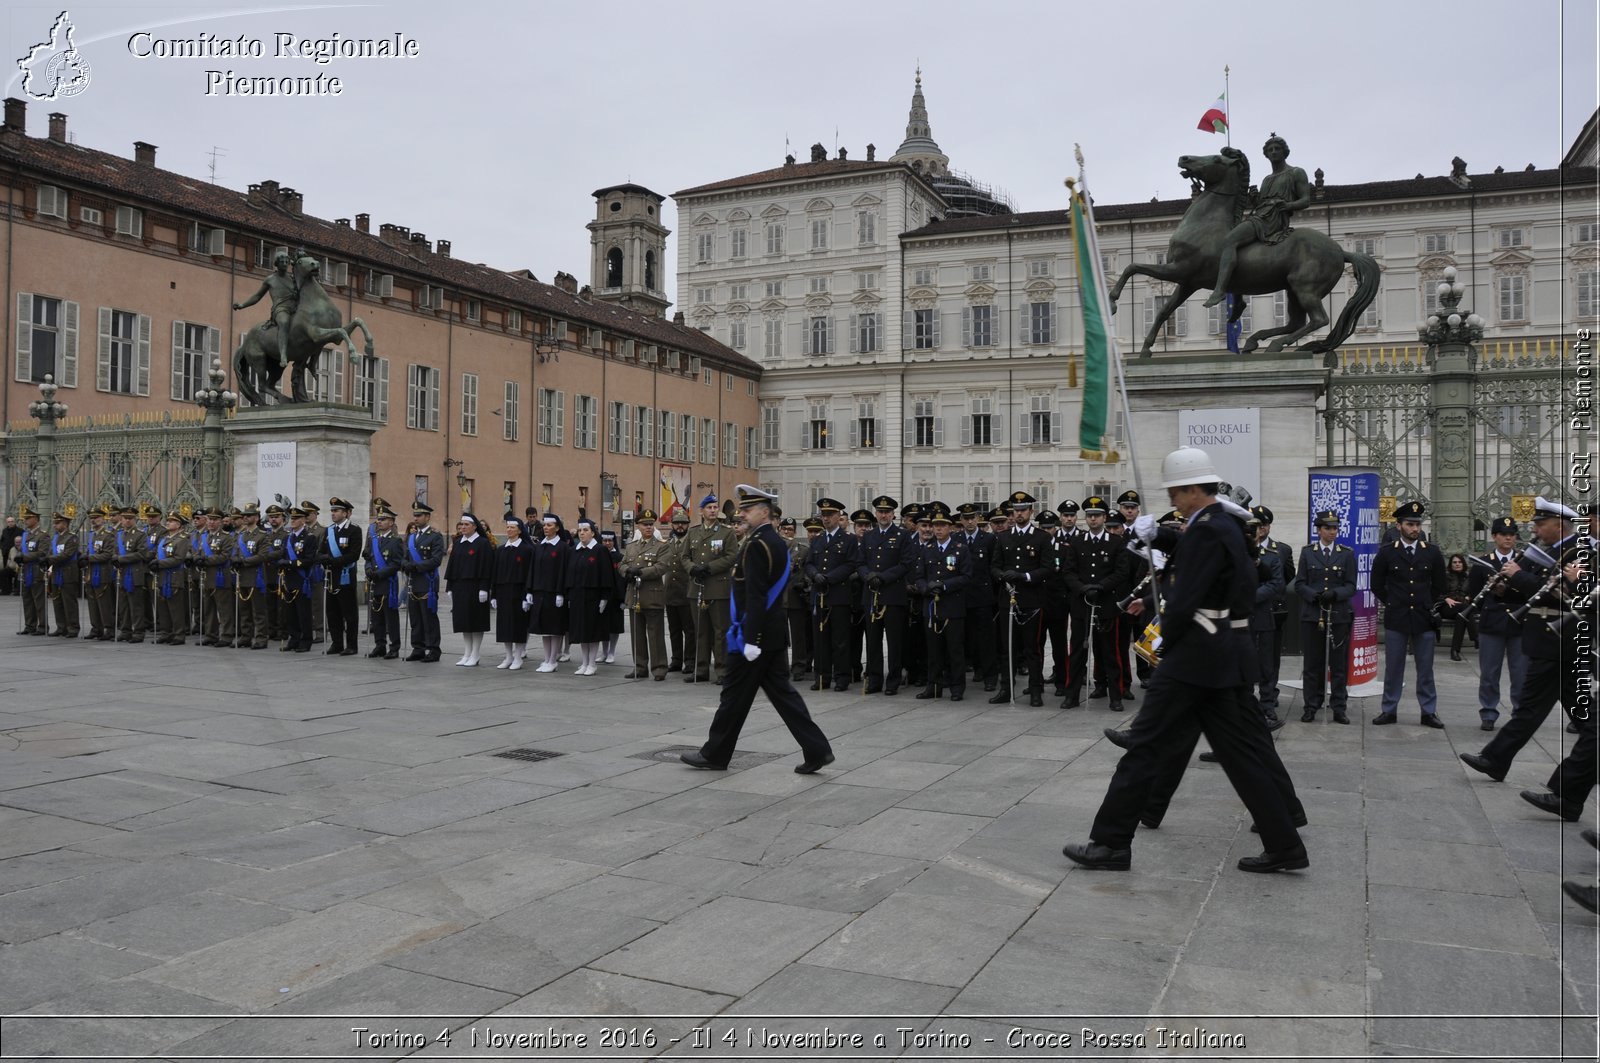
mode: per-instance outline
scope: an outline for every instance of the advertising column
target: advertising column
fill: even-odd
[[[1338,541],[1354,552],[1357,568],[1357,591],[1351,602],[1354,614],[1349,650],[1348,687],[1353,696],[1358,686],[1376,679],[1378,667],[1378,624],[1377,601],[1370,588],[1372,567],[1379,544],[1382,527],[1379,516],[1380,480],[1378,472],[1370,467],[1315,467],[1309,470],[1308,520],[1314,522],[1317,513],[1332,510],[1341,518]],[[1308,541],[1315,541],[1314,523],[1308,530]]]

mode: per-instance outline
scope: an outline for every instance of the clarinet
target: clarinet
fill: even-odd
[[[1507,578],[1502,566],[1489,579],[1476,595],[1460,609],[1458,615],[1464,622],[1473,619],[1488,597],[1495,589],[1503,584]],[[1514,551],[1510,561],[1521,564],[1525,552],[1520,548]],[[1470,561],[1486,567],[1489,563],[1474,555]]]
[[[1125,611],[1130,604],[1137,599],[1142,597],[1144,592],[1148,589],[1152,581],[1154,573],[1153,571],[1146,574],[1140,582],[1132,590],[1128,595],[1117,602],[1117,611]]]

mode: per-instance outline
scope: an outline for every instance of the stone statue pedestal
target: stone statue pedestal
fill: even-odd
[[[352,519],[365,525],[371,501],[371,439],[380,426],[367,408],[332,404],[305,403],[240,409],[224,424],[232,442],[234,503],[259,499],[263,511],[281,495],[296,503],[307,498],[319,504],[326,518],[329,497],[340,496],[354,504]]]

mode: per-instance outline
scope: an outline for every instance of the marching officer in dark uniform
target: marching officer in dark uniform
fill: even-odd
[[[966,585],[966,611],[964,656],[986,692],[992,692],[997,684],[999,667],[995,651],[996,631],[993,617],[996,598],[996,588],[991,563],[998,539],[981,521],[987,515],[978,503],[968,502],[957,508],[963,530],[955,534],[969,557],[971,572]]]
[[[1271,529],[1274,519],[1273,511],[1264,505],[1256,505],[1251,511],[1258,521],[1258,548],[1264,554],[1270,552],[1278,557],[1284,588],[1273,604],[1274,633],[1270,654],[1261,652],[1262,642],[1258,640],[1261,674],[1259,685],[1259,696],[1263,712],[1276,716],[1280,697],[1278,685],[1283,647],[1283,633],[1288,613],[1288,588],[1293,586],[1296,575],[1294,551],[1289,544],[1271,538]]]
[[[411,529],[407,535],[401,567],[408,575],[407,590],[409,630],[412,650],[406,660],[436,664],[440,659],[440,628],[438,614],[440,565],[445,561],[446,547],[443,535],[431,526],[432,508],[420,501],[413,504]]]
[[[856,570],[857,537],[843,527],[845,510],[842,502],[826,497],[818,500],[817,508],[824,525],[824,533],[811,541],[805,564],[805,571],[811,588],[813,624],[813,643],[816,660],[816,677],[811,689],[823,690],[831,678],[834,691],[848,690],[851,675],[850,646],[850,614],[853,600],[850,577]]]
[[[952,703],[963,700],[967,674],[964,651],[966,618],[968,605],[967,589],[971,582],[973,559],[965,544],[953,532],[953,516],[942,502],[933,502],[927,509],[933,536],[933,542],[918,545],[913,578],[924,595],[924,624],[926,632],[926,686],[915,698],[923,700],[940,698],[942,691],[948,691]]]
[[[1256,651],[1260,691],[1267,689],[1265,677],[1267,660],[1276,656],[1276,624],[1273,609],[1284,593],[1285,585],[1280,557],[1276,551],[1261,548],[1260,517],[1256,507],[1251,510],[1250,519],[1245,522],[1246,532],[1254,541],[1247,542],[1247,548],[1255,562],[1258,582],[1250,615],[1249,632]],[[1258,695],[1256,702],[1270,730],[1276,730],[1283,725],[1274,708],[1269,708],[1263,697]]]
[[[375,505],[373,523],[364,557],[368,590],[371,600],[371,630],[375,646],[367,656],[371,658],[398,659],[402,638],[400,607],[404,592],[401,576],[401,565],[405,556],[405,539],[396,532],[397,513],[381,498]]]
[[[1481,730],[1492,731],[1499,717],[1500,679],[1503,668],[1510,672],[1509,702],[1514,713],[1520,703],[1527,663],[1522,641],[1523,619],[1512,619],[1505,580],[1495,578],[1505,564],[1518,558],[1518,525],[1508,516],[1496,519],[1490,527],[1495,548],[1476,559],[1483,563],[1470,565],[1466,594],[1469,601],[1476,600],[1493,579],[1496,583],[1482,598],[1477,609],[1479,672],[1479,705]]]
[[[1125,666],[1117,654],[1115,622],[1118,602],[1129,590],[1128,575],[1132,557],[1121,537],[1109,534],[1103,525],[1107,507],[1105,499],[1095,494],[1085,499],[1081,507],[1087,527],[1071,547],[1070,565],[1063,570],[1072,613],[1071,653],[1068,665],[1069,680],[1062,708],[1078,707],[1085,677],[1089,674],[1089,651],[1092,646],[1097,671],[1103,669],[1102,678],[1088,694],[1093,699],[1109,695],[1111,711],[1123,711],[1123,692],[1127,681]]]
[[[1414,501],[1396,508],[1395,515],[1401,537],[1378,550],[1371,576],[1371,588],[1375,597],[1384,604],[1385,652],[1384,688],[1380,714],[1371,721],[1376,725],[1394,724],[1403,690],[1407,649],[1414,652],[1418,698],[1423,726],[1443,728],[1438,712],[1434,672],[1434,657],[1440,620],[1435,608],[1442,603],[1447,588],[1446,563],[1438,546],[1421,539],[1424,506]]]
[[[1302,678],[1304,703],[1301,722],[1312,722],[1324,703],[1325,673],[1332,678],[1328,701],[1334,723],[1348,724],[1347,695],[1350,638],[1354,615],[1351,601],[1357,589],[1355,556],[1349,548],[1336,542],[1340,521],[1337,511],[1329,510],[1317,513],[1314,523],[1319,542],[1302,547],[1293,588],[1301,603]]]
[[[1043,679],[1040,652],[1044,607],[1054,563],[1053,548],[1049,535],[1031,521],[1036,498],[1020,489],[1010,496],[1013,527],[999,538],[990,567],[997,580],[1005,585],[1001,605],[1008,619],[1001,629],[1005,641],[1001,644],[1002,682],[990,704],[1010,702],[1014,666],[1020,664],[1027,673],[1027,692],[1030,706],[1042,707]]]
[[[787,582],[793,575],[788,548],[770,521],[776,497],[743,483],[737,487],[744,518],[751,532],[731,574],[732,593],[728,639],[728,672],[706,743],[697,751],[681,755],[683,762],[698,769],[726,770],[757,691],[764,691],[801,748],[803,760],[793,771],[810,775],[835,760],[830,743],[811,717],[804,702],[790,681],[787,657],[787,622],[778,603]]]
[[[1570,822],[1578,821],[1597,778],[1597,732],[1595,707],[1590,685],[1595,673],[1594,636],[1596,617],[1592,598],[1594,549],[1574,527],[1579,514],[1562,503],[1537,497],[1532,524],[1534,544],[1519,561],[1505,562],[1507,598],[1524,618],[1522,642],[1528,660],[1519,704],[1508,721],[1479,754],[1460,755],[1466,764],[1498,781],[1503,780],[1517,752],[1533,737],[1558,700],[1577,729],[1577,738],[1546,784],[1546,791],[1524,790],[1519,795],[1533,806]]]
[[[811,666],[811,628],[807,586],[804,566],[809,547],[809,536],[821,532],[821,522],[811,518],[805,522],[808,538],[803,541],[796,533],[796,521],[791,517],[784,517],[780,522],[780,534],[788,545],[791,557],[791,577],[785,588],[782,601],[789,626],[791,653],[791,679],[797,682],[809,677]]]
[[[902,648],[907,629],[907,584],[916,561],[915,537],[905,532],[894,519],[898,502],[890,496],[881,495],[871,500],[876,522],[861,536],[857,570],[864,584],[866,665],[863,693],[869,694],[881,692],[886,696],[896,695],[904,675]]]

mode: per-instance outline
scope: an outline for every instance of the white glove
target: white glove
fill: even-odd
[[[489,603],[492,609],[498,609],[498,604],[496,599],[490,599]]]
[[[478,602],[483,603],[489,601],[489,592],[486,590],[480,590],[478,593]]]
[[[1134,535],[1146,544],[1152,543],[1156,535],[1157,523],[1153,515],[1143,514],[1135,519],[1132,528]]]
[[[608,604],[607,600],[601,599],[598,606],[598,611],[603,614],[605,611]]]
[[[522,609],[525,611],[530,611],[533,603],[533,596],[530,594],[526,594],[522,603]]]
[[[556,595],[555,600],[555,604],[557,608],[564,607],[565,603],[564,596],[560,595]]]
[[[753,662],[758,659],[762,652],[760,647],[756,645],[747,643],[743,648],[743,655],[747,661]]]

